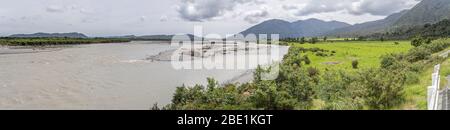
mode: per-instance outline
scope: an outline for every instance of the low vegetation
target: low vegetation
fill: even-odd
[[[352,64],[346,64],[351,68],[360,68],[350,70],[338,66],[332,70],[326,67],[318,68],[308,65],[308,59],[310,64],[315,65],[321,61],[311,57],[311,53],[326,52],[327,48],[330,44],[323,44],[323,48],[319,49],[307,49],[298,45],[291,46],[288,54],[284,57],[284,61],[280,66],[280,74],[278,78],[274,80],[261,80],[261,74],[271,68],[258,67],[254,74],[254,79],[252,83],[219,85],[218,81],[208,78],[208,85],[183,86],[178,87],[173,97],[172,103],[163,108],[175,110],[184,109],[192,110],[215,109],[243,109],[258,110],[262,109],[267,110],[299,110],[322,109],[328,110],[375,109],[403,109],[406,104],[419,104],[419,108],[423,108],[411,94],[414,91],[426,89],[426,87],[416,88],[410,88],[421,82],[419,75],[425,70],[434,64],[445,60],[438,56],[430,54],[439,52],[449,47],[450,43],[448,40],[438,40],[427,44],[423,44],[413,48],[410,43],[406,44],[403,40],[397,45],[393,42],[382,44],[385,46],[389,44],[393,45],[388,48],[376,48],[381,45],[375,44],[363,44],[369,47],[372,53],[368,54],[367,50],[360,46],[349,46],[345,49],[333,48],[334,53],[330,51],[331,54],[341,55],[352,52],[359,52],[368,58],[375,58],[378,60],[370,59],[367,60],[374,60],[369,62],[359,56],[359,60],[351,59]],[[380,51],[376,56],[370,54],[374,53]],[[322,44],[314,44],[314,46],[318,46]],[[412,109],[418,109],[415,105]],[[420,98],[426,99],[426,96]],[[328,57],[317,56],[324,58]]]
[[[325,50],[323,51],[319,51],[327,55],[317,54],[317,52],[309,51],[303,53],[308,56],[312,63],[304,66],[313,66],[318,68],[322,70],[329,69],[344,69],[349,71],[353,71],[352,63],[354,60],[358,60],[358,68],[366,69],[371,68],[376,68],[380,66],[381,56],[393,53],[399,53],[406,52],[412,48],[413,48],[410,41],[388,41],[383,42],[379,41],[337,41],[331,42],[330,40],[327,42],[321,42],[317,44],[301,44],[293,42],[287,43],[292,47],[298,47],[307,49],[318,48],[317,50]],[[399,44],[394,44],[396,42]]]

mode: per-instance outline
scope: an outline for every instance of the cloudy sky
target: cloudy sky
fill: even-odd
[[[200,25],[204,27],[204,34],[214,33],[222,35],[237,33],[262,21],[269,19],[283,19],[289,21],[303,20],[310,18],[316,18],[328,21],[333,20],[345,22],[352,24],[381,19],[390,14],[406,9],[412,8],[420,0],[0,0],[0,36],[21,33],[50,32],[80,32],[92,36],[142,35],[155,34],[166,34],[193,33],[193,29],[195,25]]]

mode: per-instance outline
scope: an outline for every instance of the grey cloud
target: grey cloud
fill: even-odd
[[[285,10],[296,10],[300,7],[293,5],[282,5],[282,8]]]
[[[267,17],[269,14],[267,10],[255,10],[257,11],[253,11],[247,12],[245,17],[244,20],[250,23],[256,23],[258,22],[263,18]]]
[[[60,6],[52,5],[47,7],[46,6],[46,11],[49,12],[56,13],[60,13],[65,11],[65,8]]]
[[[320,13],[336,12],[341,11],[346,11],[351,14],[356,15],[369,14],[374,15],[385,16],[399,11],[405,9],[410,8],[414,5],[421,0],[342,0],[336,3],[335,0],[313,0],[308,2],[307,2],[305,6],[301,8],[294,6],[283,6],[283,9],[287,10],[291,10],[295,9],[298,10],[295,15],[302,16]]]
[[[234,7],[240,4],[251,3],[257,4],[261,4],[264,3],[259,0],[183,0],[179,6],[178,7],[177,11],[180,17],[185,20],[190,21],[202,21],[209,20],[216,17],[224,15],[227,11],[231,11],[235,8]]]
[[[359,6],[358,10],[353,10],[355,11],[349,13],[352,13],[357,14],[364,13],[368,13],[374,15],[379,15],[383,16],[391,14],[395,12],[397,12],[406,8],[410,8],[413,4],[410,3],[415,2],[417,1],[415,0],[390,0],[382,1],[366,0],[362,0],[361,4]]]

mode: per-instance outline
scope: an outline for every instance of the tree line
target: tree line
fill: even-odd
[[[112,43],[125,42],[129,42],[130,40],[129,39],[117,38],[17,38],[7,37],[4,37],[0,38],[0,45],[15,46],[37,46],[58,45],[62,45],[79,44],[83,44],[102,43]]]

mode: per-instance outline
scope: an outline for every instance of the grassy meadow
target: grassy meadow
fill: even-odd
[[[336,68],[349,70],[353,69],[352,66],[352,61],[357,59],[359,63],[358,68],[371,68],[380,66],[380,57],[387,54],[393,53],[397,53],[406,52],[412,48],[410,41],[384,41],[385,42],[377,41],[336,41],[332,42],[320,42],[316,44],[308,44],[290,43],[291,46],[295,46],[307,48],[319,48],[329,50],[327,56],[318,56],[313,52],[306,52],[311,61],[311,64],[306,66],[316,67],[319,69],[331,69]],[[336,53],[332,53],[333,50]],[[397,42],[400,44],[395,44]],[[330,55],[333,54],[333,56]]]
[[[343,69],[349,71],[355,70],[352,66],[352,61],[356,60],[359,62],[358,69],[380,68],[381,56],[393,53],[406,53],[413,47],[410,41],[352,41],[336,40],[332,42],[321,42],[314,44],[301,44],[290,41],[289,45],[297,47],[310,48],[318,48],[328,50],[328,56],[319,56],[314,52],[306,52],[311,61],[308,67],[314,67],[321,70],[328,69]],[[397,109],[410,109],[414,110],[419,109],[427,109],[426,106],[427,86],[431,85],[431,76],[434,65],[427,65],[422,72],[418,76],[418,81],[406,85],[404,92],[406,102]],[[447,85],[446,75],[450,75],[450,60],[447,58],[441,65],[441,86],[444,87]],[[433,55],[437,55],[450,50],[448,49],[435,54]]]

